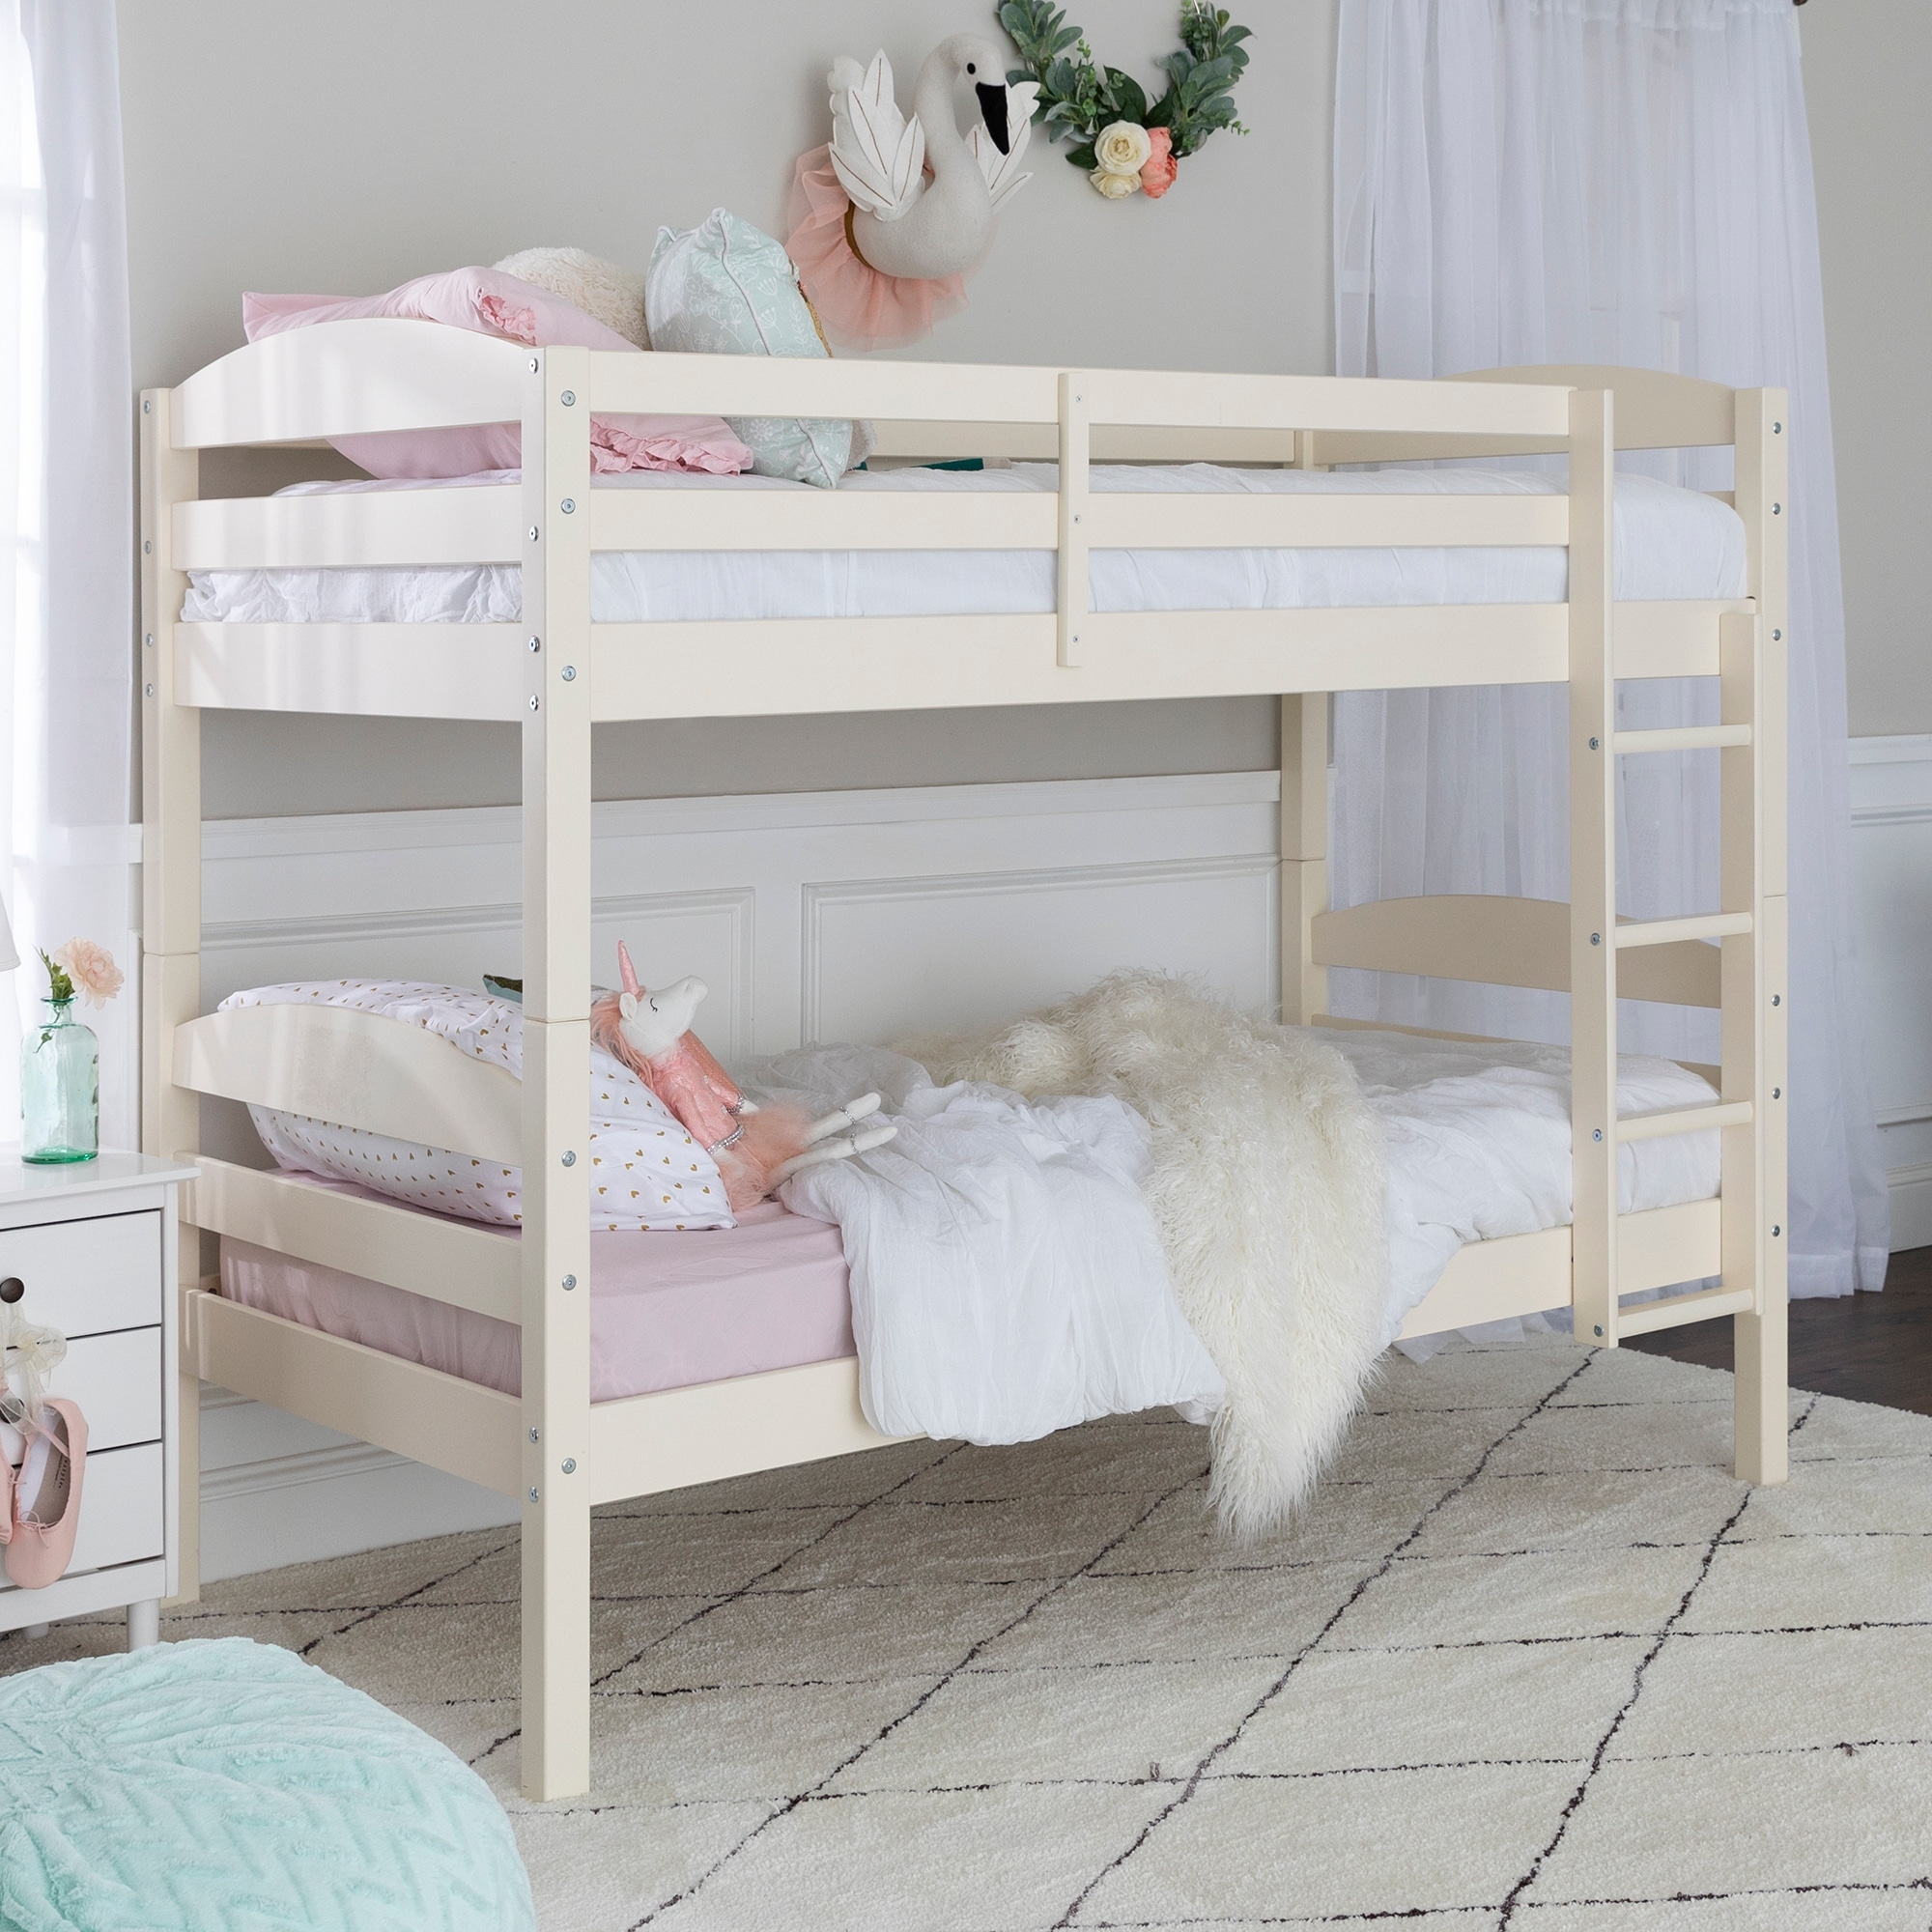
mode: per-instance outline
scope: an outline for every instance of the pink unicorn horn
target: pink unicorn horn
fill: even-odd
[[[639,983],[626,944],[620,940],[618,946],[618,958],[623,990],[635,999],[642,996],[643,990]]]

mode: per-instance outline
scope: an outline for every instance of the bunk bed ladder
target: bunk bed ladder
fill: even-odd
[[[1614,730],[1613,403],[1609,392],[1578,390],[1572,397],[1570,634],[1572,1039],[1574,1199],[1573,1308],[1578,1338],[1611,1348],[1628,1336],[1727,1314],[1735,1319],[1737,1474],[1752,1482],[1779,1482],[1785,1473],[1785,1207],[1784,398],[1777,390],[1737,393],[1735,507],[1746,522],[1752,611],[1719,618],[1720,724],[1625,733]],[[1713,915],[1620,923],[1615,909],[1615,757],[1716,748],[1721,754],[1721,909]],[[1619,1120],[1616,1108],[1617,956],[1634,948],[1712,940],[1720,943],[1721,1096],[1717,1103]],[[1619,1304],[1617,1182],[1620,1147],[1645,1138],[1716,1129],[1721,1132],[1721,1281],[1623,1309]]]

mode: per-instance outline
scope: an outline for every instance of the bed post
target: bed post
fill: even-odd
[[[200,1097],[173,1081],[174,1030],[199,1015],[201,896],[200,710],[175,702],[175,628],[187,580],[173,564],[174,504],[198,497],[198,451],[175,447],[171,390],[142,390],[138,417],[140,463],[140,674],[143,773],[141,1141],[144,1151],[164,1158],[198,1151]],[[174,1387],[179,1459],[178,1603],[195,1600],[199,1582],[199,1382],[189,1356],[188,1323],[177,1321],[179,1358]],[[201,1232],[185,1218],[188,1203],[177,1232],[179,1294],[200,1284]]]
[[[589,1786],[589,1267],[588,1037],[590,890],[589,354],[582,349],[553,348],[532,353],[522,432],[526,712],[523,723],[524,978],[522,1327],[522,1790],[538,1801],[582,1794]]]
[[[1329,908],[1326,867],[1329,693],[1314,692],[1283,696],[1281,701],[1280,791],[1280,962],[1281,1016],[1285,1024],[1309,1025],[1327,1009],[1326,968],[1313,962],[1311,923]]]
[[[1747,584],[1757,614],[1722,619],[1723,721],[1751,726],[1752,743],[1723,752],[1722,909],[1751,914],[1752,930],[1722,940],[1722,1097],[1753,1104],[1753,1120],[1723,1134],[1723,1268],[1727,1285],[1751,1287],[1754,1306],[1735,1317],[1735,1470],[1753,1485],[1781,1483],[1787,1470],[1786,895],[1787,399],[1782,389],[1741,390],[1735,398],[1735,504],[1747,531]]]
[[[1615,819],[1613,610],[1613,476],[1615,448],[1612,393],[1598,389],[1572,391],[1570,406],[1568,672],[1569,681],[1572,1114],[1573,1156],[1573,1309],[1576,1338],[1586,1345],[1616,1346],[1618,1164],[1616,1126]]]

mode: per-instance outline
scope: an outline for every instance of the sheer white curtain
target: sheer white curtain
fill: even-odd
[[[1790,391],[1791,1284],[1795,1294],[1833,1294],[1883,1283],[1889,1211],[1862,1055],[1850,906],[1843,619],[1814,197],[1792,0],[1342,0],[1336,103],[1335,211],[1337,364],[1339,373],[1426,377],[1509,364],[1575,361],[1648,366]],[[1337,701],[1334,890],[1338,904],[1424,892],[1567,896],[1567,761],[1561,687],[1346,695]],[[1619,907],[1639,918],[1706,910],[1718,904],[1717,753],[1621,761]],[[1334,976],[1338,1011],[1457,1030],[1563,1039],[1568,1019],[1560,997],[1353,973]],[[1629,1048],[1717,1060],[1715,1015],[1624,1005],[1622,1037]],[[1690,682],[1621,686],[1619,721],[1634,725],[1715,721],[1716,692]],[[1702,489],[1729,487],[1729,454],[1626,458],[1625,465]]]
[[[103,1143],[138,1144],[138,837],[132,794],[133,667],[133,441],[117,49],[112,0],[0,0],[0,881],[24,963],[0,1005],[0,1142],[17,1139],[17,1029],[46,987],[34,948],[52,950],[78,933],[107,947],[129,978],[106,1009],[85,1013],[101,1039]]]

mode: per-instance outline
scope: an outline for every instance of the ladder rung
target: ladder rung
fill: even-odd
[[[1618,1120],[1616,1137],[1620,1144],[1747,1124],[1755,1116],[1751,1101],[1735,1101],[1659,1111]]]
[[[1679,752],[1745,747],[1752,742],[1752,729],[1748,724],[1720,724],[1717,725],[1617,731],[1612,738],[1613,751],[1618,754]]]
[[[1619,1339],[1694,1321],[1749,1310],[1753,1304],[1752,1292],[1720,1287],[1618,1308],[1616,1322]]]
[[[1614,945],[1617,950],[1723,937],[1748,933],[1753,927],[1749,913],[1720,913],[1699,916],[1620,923],[1614,928]]]

